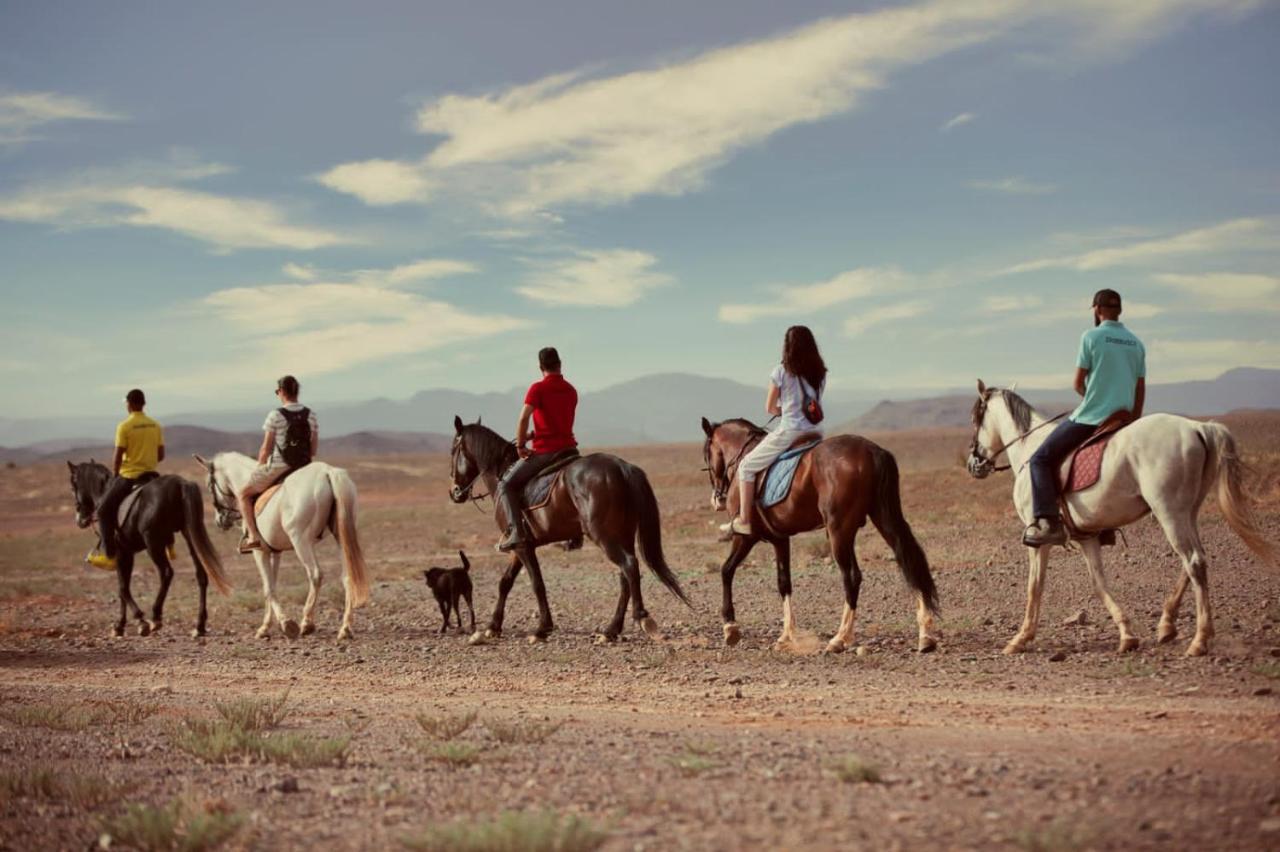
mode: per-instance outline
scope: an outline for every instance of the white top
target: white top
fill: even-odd
[[[265,432],[273,432],[275,437],[271,459],[272,464],[283,464],[280,451],[280,447],[284,440],[288,426],[288,422],[278,409],[273,409],[266,417],[263,428]],[[313,436],[318,436],[318,423],[314,409],[309,411],[309,425]],[[306,406],[301,403],[291,403],[282,407],[294,412],[302,410]]]
[[[792,374],[779,363],[770,374],[770,382],[780,389],[779,403],[781,410],[779,429],[790,431],[809,431],[822,432],[821,424],[813,424],[804,416],[802,384],[803,380]],[[825,378],[816,395],[820,398],[825,386]],[[812,395],[813,389],[809,388]]]

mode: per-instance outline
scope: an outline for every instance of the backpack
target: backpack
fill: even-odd
[[[816,425],[822,422],[824,415],[817,392],[810,396],[810,384],[801,377],[798,377],[802,392],[802,411],[806,419],[812,424]]]
[[[291,468],[303,467],[311,462],[312,458],[310,411],[305,407],[295,412],[283,407],[277,410],[285,418],[287,425],[283,438],[277,438],[277,447],[284,462]]]

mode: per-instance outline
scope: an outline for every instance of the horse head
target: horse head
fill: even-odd
[[[452,502],[459,504],[478,498],[472,494],[473,487],[486,475],[499,476],[518,457],[513,444],[482,424],[478,418],[475,423],[464,424],[459,416],[454,416],[455,434],[451,449],[451,487],[449,495]]]
[[[736,474],[737,465],[746,454],[768,432],[749,421],[739,418],[713,423],[703,416],[702,427],[706,437],[703,450],[705,469],[708,473],[712,491],[711,502],[713,509],[718,511],[726,508],[728,493]]]
[[[88,528],[92,523],[96,504],[106,489],[111,474],[106,468],[92,460],[86,463],[76,464],[68,460],[67,464],[70,472],[70,482],[75,504],[75,514],[77,526],[82,529]]]
[[[200,454],[193,454],[194,459],[206,473],[207,485],[215,510],[215,523],[219,529],[225,531],[229,530],[242,519],[235,496],[235,491],[226,480],[225,473],[221,472],[216,463],[217,456],[213,461],[204,459]]]

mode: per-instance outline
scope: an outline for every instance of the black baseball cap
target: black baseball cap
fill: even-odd
[[[1095,292],[1092,303],[1092,307],[1115,308],[1122,308],[1121,295],[1115,290],[1105,288]]]

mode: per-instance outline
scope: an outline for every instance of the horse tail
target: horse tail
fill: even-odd
[[[1252,500],[1243,488],[1243,478],[1246,467],[1239,455],[1234,437],[1226,426],[1215,422],[1201,424],[1199,432],[1211,454],[1206,466],[1216,481],[1219,507],[1230,528],[1243,540],[1247,547],[1263,561],[1280,566],[1274,546],[1264,538],[1254,515]]]
[[[907,584],[920,594],[929,611],[937,615],[939,609],[936,587],[930,571],[926,555],[914,535],[902,512],[899,483],[899,471],[894,455],[873,443],[871,449],[875,475],[875,495],[871,505],[870,516],[880,534],[893,550],[895,559]]]
[[[354,483],[344,469],[331,467],[327,473],[336,506],[336,524],[334,532],[342,551],[345,575],[354,606],[359,606],[367,602],[369,597],[369,587],[366,566],[358,538],[356,523],[356,491]]]
[[[644,561],[663,585],[691,609],[692,605],[680,585],[676,576],[666,562],[662,545],[659,507],[651,486],[645,473],[640,468],[624,463],[623,473],[631,492],[631,503],[638,516],[638,529],[637,536],[640,552]]]
[[[220,593],[227,594],[231,591],[231,584],[226,576],[219,556],[208,536],[204,521],[204,510],[201,489],[196,483],[183,480],[181,487],[181,494],[183,510],[183,525],[182,532],[194,561],[202,567]]]

